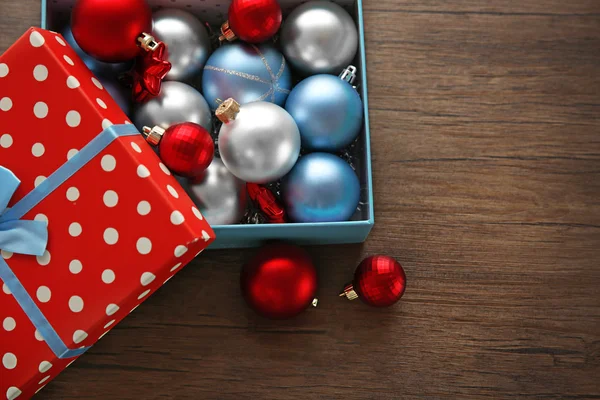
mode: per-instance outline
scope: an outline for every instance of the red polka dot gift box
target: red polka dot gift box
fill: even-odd
[[[28,398],[38,391],[211,243],[215,234],[171,173],[161,162],[116,103],[59,34],[31,27],[0,59],[0,398]]]

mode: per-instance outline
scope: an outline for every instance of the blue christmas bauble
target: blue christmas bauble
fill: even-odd
[[[357,176],[352,168],[343,159],[328,153],[311,153],[300,158],[292,170],[284,179],[282,183],[282,196],[290,219],[295,222],[336,222],[349,220],[357,209],[360,198],[360,184]]]
[[[223,101],[231,97],[241,104],[245,104],[256,101],[268,101],[283,107],[291,88],[291,73],[283,55],[272,46],[267,44],[255,45],[238,42],[231,44],[223,45],[212,54],[205,65],[202,81],[203,93],[211,108],[215,110],[219,104],[218,99]]]
[[[112,63],[102,62],[97,60],[83,51],[76,42],[74,38],[70,27],[68,25],[63,32],[63,36],[68,43],[82,60],[87,67],[98,77],[105,76],[114,78],[118,75],[131,69],[133,65],[133,61],[120,63]]]
[[[104,88],[115,101],[125,114],[128,115],[131,110],[131,92],[126,88],[119,83],[116,79],[102,76],[100,76],[99,79]]]
[[[285,108],[295,120],[300,131],[303,147],[310,150],[335,152],[342,149],[348,145],[357,137],[361,130],[363,122],[363,108],[362,101],[358,93],[349,83],[334,75],[320,74],[304,79],[291,92],[286,103]]]

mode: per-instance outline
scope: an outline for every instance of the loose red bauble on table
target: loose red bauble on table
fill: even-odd
[[[186,122],[170,126],[165,130],[157,126],[153,128],[147,127],[143,127],[143,132],[150,144],[158,146],[159,156],[168,169],[177,175],[188,178],[197,178],[201,176],[213,160],[214,152],[214,143],[208,131],[200,125],[190,122]]]
[[[72,33],[77,43],[85,52],[101,61],[108,62],[123,62],[134,58],[139,52],[138,38],[142,33],[152,31],[152,21],[151,10],[145,0],[77,0],[72,11]]]
[[[391,257],[382,255],[376,255],[364,259],[355,270],[354,278],[353,282],[346,285],[340,295],[352,300],[359,298],[367,304],[376,307],[386,307],[395,303],[403,296],[406,286],[406,276],[401,264]]]
[[[317,286],[317,277],[316,270],[310,257],[306,251],[295,245],[279,243],[264,246],[254,258],[243,267],[241,274],[241,290],[248,305],[258,313],[269,318],[276,319],[290,318],[299,314],[312,304],[316,305],[315,293]]]
[[[237,38],[250,43],[260,43],[265,41],[272,37],[280,28],[282,20],[282,12],[277,0],[233,0],[230,6],[228,14],[228,21],[224,23],[221,29],[222,33],[221,40],[226,40],[231,41]]]

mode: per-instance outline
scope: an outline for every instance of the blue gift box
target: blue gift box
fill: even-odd
[[[355,18],[359,31],[359,52],[354,63],[358,69],[358,79],[355,83],[362,97],[364,106],[364,127],[358,140],[352,151],[355,152],[356,160],[355,167],[361,183],[361,197],[359,207],[350,221],[329,223],[300,223],[253,225],[213,225],[217,238],[209,249],[228,248],[255,247],[269,240],[283,240],[303,245],[337,244],[365,242],[374,224],[374,214],[369,123],[367,83],[366,58],[362,0],[336,0],[335,2],[347,9]],[[192,13],[213,26],[218,26],[227,19],[227,10],[231,0],[149,0],[149,4],[154,8],[160,7],[181,8]],[[68,23],[73,0],[42,0],[42,16],[41,27],[48,29],[58,31]],[[285,15],[295,7],[305,2],[301,0],[279,0]]]

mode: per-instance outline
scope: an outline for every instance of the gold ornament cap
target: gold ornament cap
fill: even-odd
[[[142,132],[146,139],[148,143],[149,143],[154,146],[157,146],[160,142],[161,139],[165,132],[166,131],[162,128],[158,126],[154,126],[153,128],[147,127],[149,126],[144,126],[142,130]]]
[[[236,34],[231,30],[229,23],[229,21],[227,21],[223,23],[221,27],[221,31],[222,35],[220,35],[219,40],[221,42],[227,41],[230,42],[236,40],[237,38]]]
[[[142,33],[137,39],[141,48],[147,51],[154,51],[158,47],[158,43],[153,36],[147,33]]]
[[[354,300],[358,298],[359,297],[357,293],[354,289],[352,283],[348,283],[350,284],[347,284],[339,295],[340,297],[344,297],[344,296],[349,300]]]
[[[228,123],[236,119],[237,116],[240,111],[240,104],[233,99],[234,98],[229,98],[220,104],[215,113],[218,119],[224,123]]]

